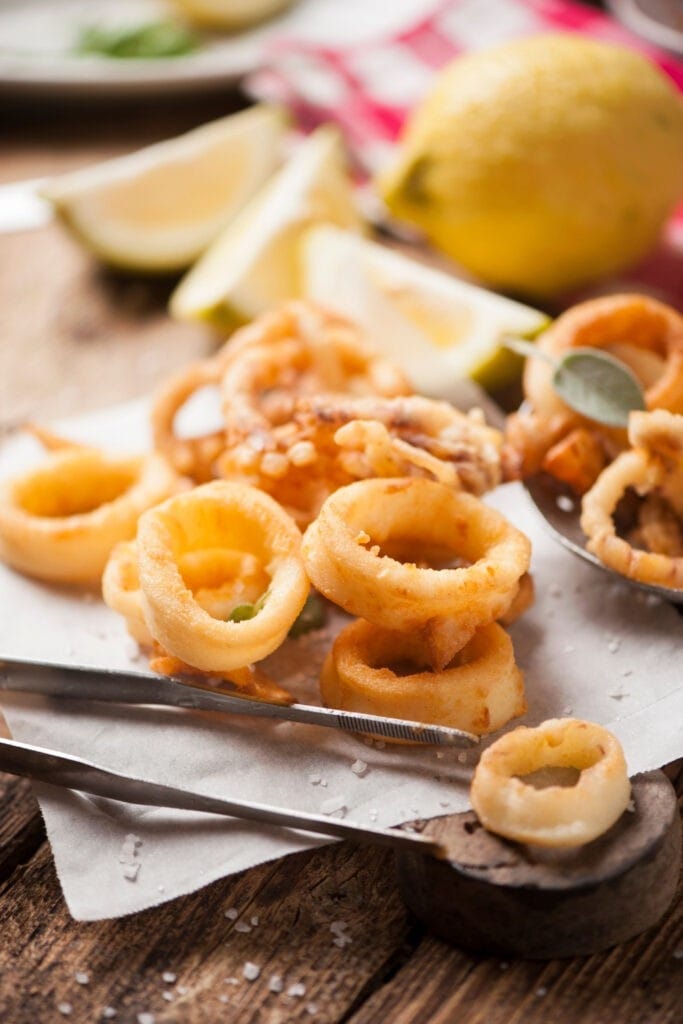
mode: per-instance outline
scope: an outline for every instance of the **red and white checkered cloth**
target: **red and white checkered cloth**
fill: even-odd
[[[516,37],[549,32],[572,32],[638,49],[660,66],[683,92],[683,64],[638,37],[601,12],[569,0],[434,0],[415,23],[388,36],[337,47],[317,45],[291,38],[277,40],[270,49],[268,65],[251,77],[248,87],[256,96],[285,103],[292,111],[304,131],[325,120],[338,123],[361,164],[371,171],[381,164],[410,111],[428,89],[436,71],[462,52],[491,46]],[[626,279],[683,306],[683,206],[671,223],[665,245],[646,263]]]

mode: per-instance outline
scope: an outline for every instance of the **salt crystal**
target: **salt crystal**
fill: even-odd
[[[162,993],[162,997],[165,1001],[169,1002],[172,1002],[174,998],[174,994],[170,991],[165,991]]]
[[[320,784],[321,778],[319,774],[310,774],[308,778],[309,784],[315,786]]]
[[[570,706],[566,706],[562,709],[562,713],[564,717],[568,717],[572,714],[573,708]]]
[[[290,985],[287,991],[287,995],[292,997],[299,998],[304,996],[306,992],[306,986],[301,982]]]
[[[138,1024],[155,1024],[155,1018],[154,1014],[146,1012],[141,1012],[143,1013],[138,1013],[136,1019]]]
[[[131,638],[127,638],[123,647],[124,653],[128,660],[135,662],[140,658],[140,650],[138,644]]]
[[[321,806],[321,813],[328,816],[340,812],[342,817],[347,807],[345,797],[341,796],[334,796],[323,802]]]
[[[374,809],[370,809],[369,814],[370,819],[374,822],[377,821],[378,817],[378,812],[377,810],[373,808]]]
[[[368,769],[368,766],[366,762],[360,759],[356,759],[351,766],[351,771],[357,776],[361,777],[365,775]]]
[[[541,997],[545,996],[547,992],[547,988],[544,986],[540,986],[536,991],[536,995],[537,997]]]
[[[176,990],[179,995],[183,995],[187,994],[188,990],[187,986],[179,985],[178,985],[176,989]]]
[[[110,1006],[106,1006],[102,1012],[102,1017],[105,1019],[114,1019],[117,1013],[116,1009]]]
[[[318,1011],[318,1005],[314,1003],[308,1003],[306,1007],[306,1012],[311,1016],[315,1016]]]
[[[327,788],[328,784],[328,781],[324,779],[322,779],[320,784],[322,788]]]
[[[219,997],[219,1001],[224,1004],[227,1004],[229,1001],[229,997],[225,994],[221,994]]]
[[[246,934],[251,932],[251,926],[246,922],[242,921],[238,921],[235,925],[235,932]]]
[[[173,972],[167,971],[162,972],[162,979],[165,983],[170,984],[174,984],[177,979],[177,975]]]
[[[269,991],[273,993],[281,993],[284,987],[284,983],[281,975],[277,974],[273,974],[270,978],[268,984]]]
[[[333,939],[333,944],[340,948],[344,948],[351,940],[345,936],[339,935]]]
[[[157,887],[157,891],[161,894],[163,894],[165,892],[165,888],[162,884]]]
[[[235,920],[238,918],[239,914],[238,910],[234,907],[225,911],[225,917],[231,920]]]
[[[575,503],[568,495],[557,495],[556,502],[557,506],[560,510],[568,513],[574,511]]]
[[[226,978],[224,983],[227,984],[234,986],[238,985],[239,983],[238,979],[236,977],[232,976],[233,977]]]
[[[626,809],[627,812],[631,813],[635,813],[636,809],[635,801],[631,798],[628,803]]]
[[[255,927],[259,925],[259,919],[258,915],[253,915],[250,920],[251,926]]]
[[[123,873],[125,879],[131,881],[136,881],[140,867],[140,863],[130,864],[125,866]]]
[[[337,921],[333,921],[330,925],[330,930],[333,934],[337,934],[346,931],[348,928],[348,923],[342,919]]]
[[[243,975],[245,979],[251,982],[257,980],[260,975],[260,968],[252,962],[245,962],[243,969]]]
[[[74,976],[76,982],[80,985],[87,985],[90,980],[90,974],[86,971],[77,971]]]
[[[445,808],[449,806],[450,804],[450,800],[445,799],[447,800],[440,800],[439,802],[439,806]]]
[[[67,1002],[60,1002],[57,1007],[59,1013],[65,1016],[69,1016],[73,1010],[73,1005]]]
[[[612,638],[609,642],[607,646],[610,653],[615,653],[620,649],[621,641],[617,638]]]

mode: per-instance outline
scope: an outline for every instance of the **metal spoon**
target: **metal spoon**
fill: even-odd
[[[683,604],[683,590],[643,582],[628,578],[605,565],[585,547],[586,539],[580,527],[581,502],[572,491],[546,474],[539,474],[525,481],[526,490],[552,536],[564,547],[575,555],[598,568],[602,571],[629,585],[675,604]]]

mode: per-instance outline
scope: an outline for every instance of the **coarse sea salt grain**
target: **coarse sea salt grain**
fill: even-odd
[[[219,1002],[226,1004],[229,1002],[229,997],[225,994],[221,994],[219,997]]]
[[[73,1011],[73,1007],[71,1003],[65,1002],[60,1002],[57,1007],[59,1013],[65,1016],[69,1016]]]
[[[117,1013],[116,1009],[110,1006],[106,1006],[102,1012],[102,1017],[105,1019],[113,1019],[116,1017]]]
[[[161,976],[163,981],[168,984],[173,984],[177,981],[177,976],[174,972],[168,971],[164,971]]]
[[[328,816],[334,814],[339,814],[343,816],[346,810],[346,798],[343,796],[334,796],[324,801],[321,806],[321,813]]]
[[[174,998],[174,994],[170,991],[165,991],[163,992],[162,993],[162,999],[163,999],[168,1002],[172,1002]]]
[[[77,971],[74,975],[75,981],[80,985],[87,985],[90,980],[90,976],[89,972],[85,971]]]
[[[353,762],[351,766],[351,770],[356,776],[361,777],[367,773],[368,765],[364,760],[358,759]]]
[[[155,1024],[155,1017],[153,1013],[147,1012],[142,1012],[137,1014],[136,1021],[137,1019],[137,1024]]]
[[[268,985],[269,991],[273,993],[281,993],[284,988],[284,984],[282,976],[278,974],[272,974],[269,980]]]
[[[253,927],[255,927],[259,925],[259,917],[258,915],[254,915],[250,918],[250,922]]]
[[[306,987],[303,983],[299,982],[300,983],[295,983],[289,986],[287,990],[287,995],[296,998],[300,998],[304,996],[306,992]]]
[[[139,873],[140,866],[139,862],[134,864],[129,864],[125,865],[123,873],[124,878],[129,881],[133,882],[137,880],[138,873]]]
[[[314,1003],[308,1003],[306,1006],[306,1012],[311,1016],[315,1016],[318,1011],[318,1005]]]
[[[233,907],[225,911],[225,915],[224,916],[230,920],[235,920],[238,918],[239,914],[238,910]]]
[[[251,926],[247,922],[239,921],[235,924],[235,932],[246,934],[251,932]]]
[[[260,975],[260,969],[254,962],[245,962],[243,969],[243,975],[245,979],[251,982],[257,980]]]

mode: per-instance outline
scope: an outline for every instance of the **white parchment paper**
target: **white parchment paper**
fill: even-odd
[[[200,791],[319,813],[343,803],[346,820],[389,826],[416,817],[430,817],[467,808],[469,778],[475,754],[370,746],[355,738],[323,729],[218,717],[164,709],[100,707],[92,703],[58,703],[35,697],[2,695],[2,708],[15,738],[82,756],[117,770]],[[623,742],[631,773],[654,768],[683,755],[683,621],[672,607],[651,599],[572,557],[549,537],[520,486],[502,487],[488,499],[532,538],[537,604],[511,629],[518,662],[525,672],[529,710],[525,723],[570,714],[607,724]],[[66,900],[75,919],[90,920],[127,914],[195,890],[217,878],[317,843],[313,838],[204,815],[133,807],[40,786],[36,789]],[[136,652],[120,620],[93,595],[29,581],[0,565],[0,654],[141,670],[145,662],[130,663]],[[73,421],[67,429],[74,437],[126,452],[147,444],[146,406],[137,402]],[[268,661],[272,670],[304,700],[316,701],[316,673],[330,642],[329,629],[288,644]],[[40,458],[38,447],[29,438],[16,438],[0,452],[0,477],[19,471]],[[350,769],[357,759],[368,764],[363,776]],[[130,832],[142,841],[131,856]]]

